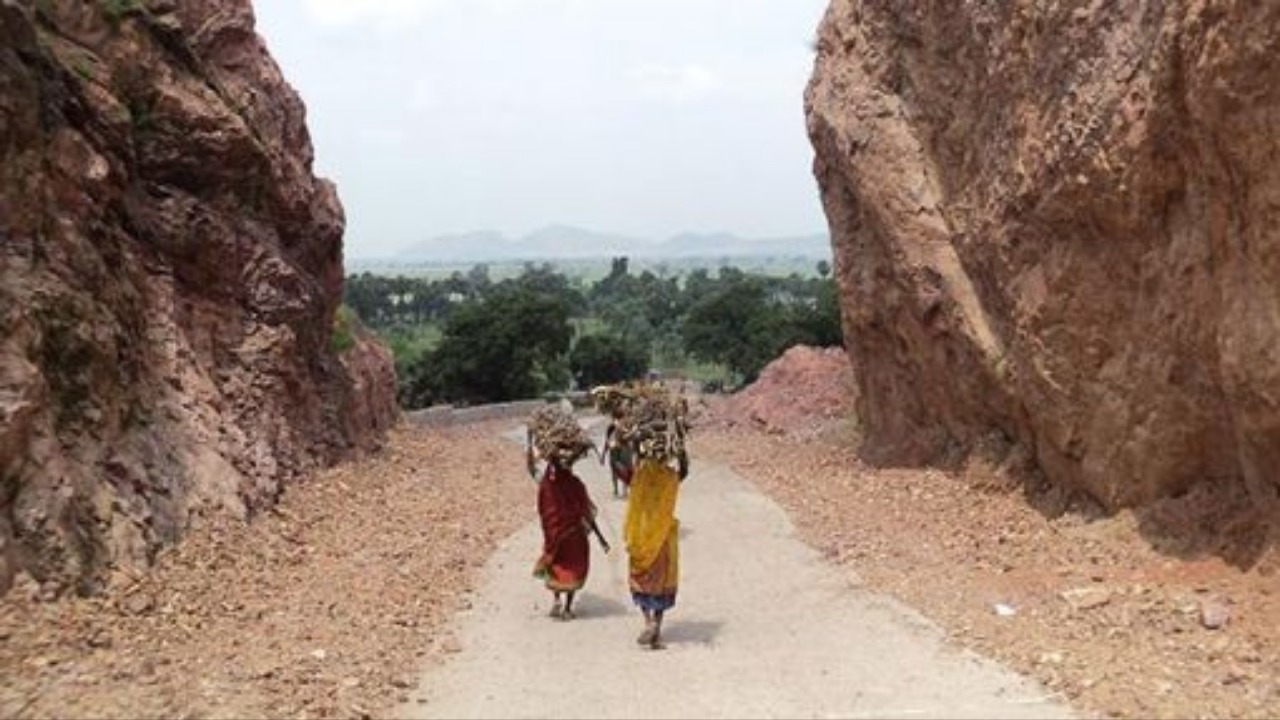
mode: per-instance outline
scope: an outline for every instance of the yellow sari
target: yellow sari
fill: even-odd
[[[630,587],[635,603],[646,610],[664,610],[674,605],[678,581],[678,521],[674,515],[680,482],[676,471],[657,460],[642,459],[632,478],[624,526],[624,537],[629,557]]]

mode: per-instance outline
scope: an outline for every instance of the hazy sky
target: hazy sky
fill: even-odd
[[[827,0],[255,0],[259,31],[306,104],[319,173],[336,181],[347,213],[346,255],[351,258],[384,256],[433,235],[487,229],[518,236],[554,222],[658,239],[682,231],[728,231],[753,238],[825,231],[804,128],[802,93],[814,60],[810,45]]]

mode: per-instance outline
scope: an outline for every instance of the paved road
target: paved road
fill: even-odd
[[[680,595],[665,630],[666,651],[643,651],[633,640],[642,628],[641,614],[630,605],[626,584],[626,563],[619,533],[624,502],[612,498],[607,476],[592,458],[578,467],[602,512],[604,530],[617,547],[608,558],[593,544],[593,568],[575,620],[564,624],[547,618],[551,597],[529,573],[541,541],[534,521],[506,541],[491,559],[470,610],[458,618],[461,651],[424,675],[420,688],[399,713],[408,718],[767,718],[771,717],[1068,718],[1072,712],[1033,683],[973,654],[946,646],[936,627],[904,605],[861,588],[849,572],[832,566],[796,537],[785,512],[726,467],[697,462],[682,490],[678,513],[682,521]]]

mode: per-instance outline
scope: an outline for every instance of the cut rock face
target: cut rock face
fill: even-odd
[[[1209,481],[1222,493],[1269,506],[1280,484],[1280,158],[1280,4],[1240,3],[1219,7],[1193,3],[935,3],[918,0],[833,0],[820,27],[814,73],[806,94],[807,128],[816,152],[815,170],[832,233],[846,342],[854,367],[867,458],[876,463],[915,464],[957,460],[981,442],[1023,448],[1051,483],[1087,493],[1110,509],[1144,504]]]
[[[343,213],[333,184],[315,177],[303,107],[256,34],[249,0],[110,3],[52,0],[38,3],[0,2],[0,344],[0,593],[23,568],[49,587],[94,590],[110,568],[146,564],[160,547],[177,539],[190,525],[212,515],[247,515],[275,501],[285,484],[314,468],[376,445],[396,416],[391,355],[356,327],[339,343],[332,333],[341,292]]]

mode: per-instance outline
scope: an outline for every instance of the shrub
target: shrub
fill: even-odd
[[[358,321],[353,311],[345,305],[341,305],[335,313],[330,340],[330,347],[335,353],[342,354],[355,346],[355,328]]]

